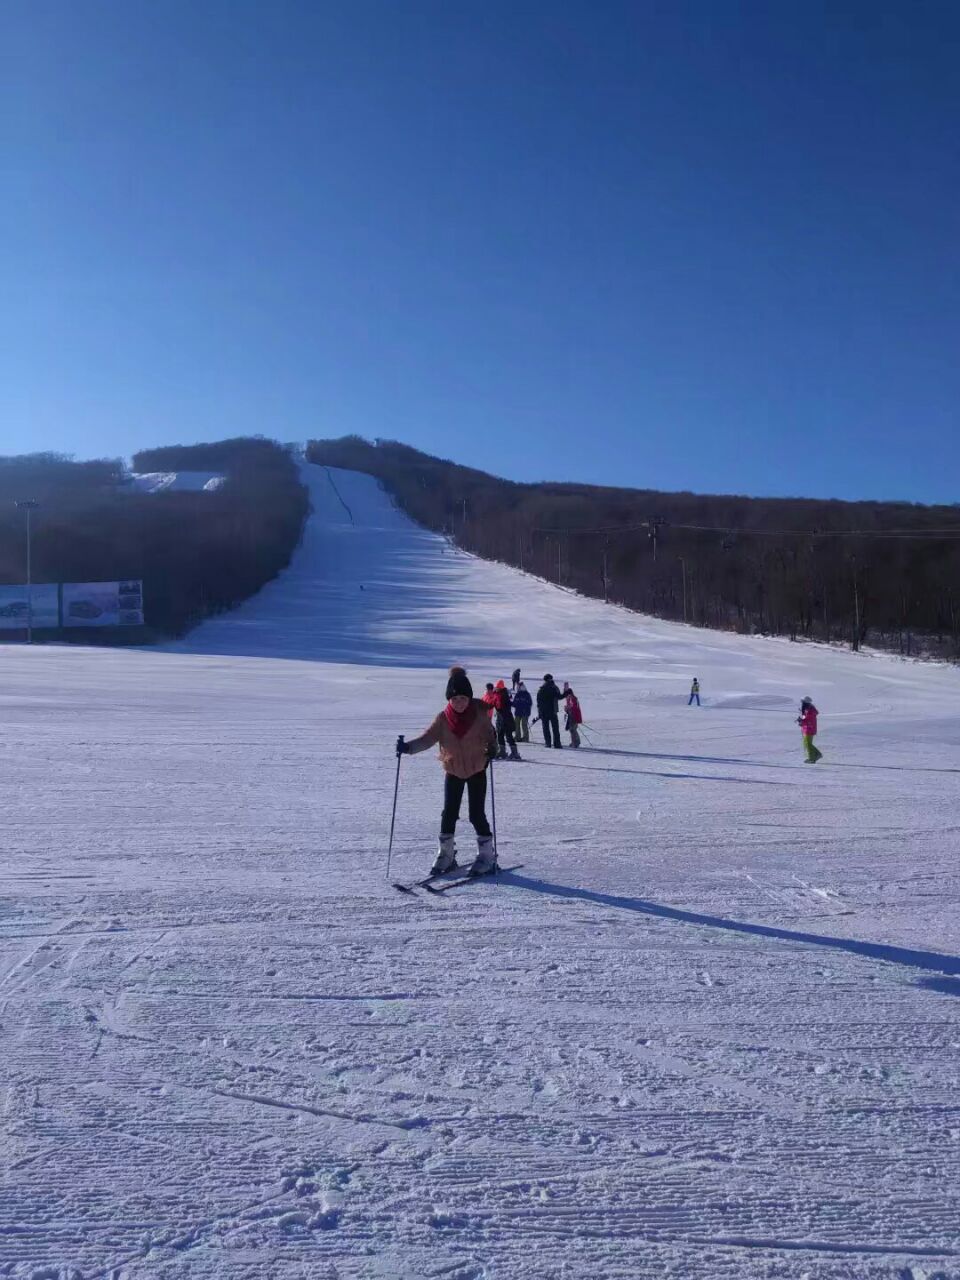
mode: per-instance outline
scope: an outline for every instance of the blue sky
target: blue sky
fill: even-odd
[[[257,431],[286,441],[351,432],[392,438],[518,479],[565,479],[708,491],[960,501],[960,74],[960,6],[950,3],[544,2],[196,0],[0,0],[0,453],[50,447],[85,457]]]

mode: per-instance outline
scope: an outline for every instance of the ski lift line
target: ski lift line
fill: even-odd
[[[880,538],[910,540],[938,539],[943,540],[960,539],[960,526],[940,529],[907,530],[903,529],[881,530],[849,529],[845,530],[759,529],[723,526],[705,526],[657,520],[618,526],[597,526],[533,527],[530,532],[555,535],[584,534],[613,534],[667,529],[693,532],[716,533],[731,538],[754,536],[765,537],[836,538]]]
[[[334,480],[329,467],[324,468],[326,472],[327,478],[337,498],[349,517],[351,524],[355,524],[354,518],[351,509],[344,499],[337,486]]]

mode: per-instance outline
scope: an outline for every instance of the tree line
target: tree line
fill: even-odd
[[[89,643],[133,641],[181,635],[206,617],[241,603],[286,567],[300,539],[310,503],[290,449],[263,438],[232,438],[212,444],[166,447],[142,451],[132,458],[134,472],[211,471],[224,474],[227,482],[215,491],[139,493],[123,487],[124,468],[119,458],[81,462],[48,453],[0,458],[0,583],[24,583],[26,550],[25,515],[15,504],[28,498],[40,504],[32,513],[32,581],[39,582],[142,580],[146,628],[125,628],[113,634],[85,628],[57,633]]]
[[[447,535],[471,552],[521,568],[566,587],[643,612],[704,627],[885,648],[905,654],[960,658],[960,507],[888,502],[756,498],[551,483],[520,484],[431,456],[397,442],[349,437],[308,443],[309,461],[360,470],[377,476],[401,507],[422,525]]]

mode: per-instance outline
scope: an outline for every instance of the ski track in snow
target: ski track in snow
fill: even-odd
[[[0,919],[0,1277],[36,1280],[294,1280],[633,1280],[637,1277],[954,1280],[960,1276],[960,959],[957,792],[960,781],[960,674],[944,667],[701,631],[627,614],[462,553],[408,522],[368,477],[305,467],[315,510],[291,568],[253,600],[162,651],[6,647],[0,775],[5,812]],[[497,768],[501,860],[522,869],[439,896],[397,894],[383,877],[397,733],[418,733],[441,705],[447,665],[465,660],[477,688],[521,665],[533,689],[546,669],[578,688],[592,745],[577,753],[523,748],[532,764]],[[403,761],[392,878],[416,880],[430,864],[440,807],[440,772],[431,755]],[[803,767],[795,706],[809,692],[821,707],[822,766]],[[692,675],[702,679],[704,707],[685,706]]]

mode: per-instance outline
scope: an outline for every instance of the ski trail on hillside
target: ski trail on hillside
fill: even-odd
[[[960,712],[956,671],[778,641],[711,633],[630,614],[464,554],[410,523],[369,476],[304,467],[314,509],[291,567],[253,599],[162,651],[7,646],[0,696],[4,837],[0,858],[0,1275],[17,1280],[99,1276],[107,1280],[506,1280],[811,1280],[953,1280],[960,1267],[960,1134],[955,1081],[960,1029],[960,852],[956,797]],[[384,876],[398,734],[421,730],[442,706],[448,663],[463,659],[477,688],[520,664],[532,689],[546,670],[575,684],[591,746],[563,753],[524,743],[525,763],[496,770],[498,837],[504,861],[523,870],[439,896],[396,894]],[[401,761],[392,878],[420,880],[435,853],[443,781],[433,752]],[[808,692],[820,706],[823,766],[803,766],[795,705]],[[701,678],[704,707],[686,707],[691,675]]]

